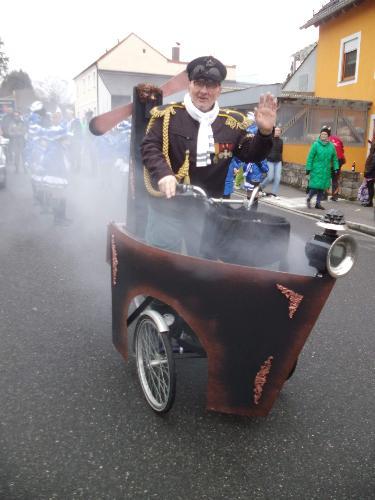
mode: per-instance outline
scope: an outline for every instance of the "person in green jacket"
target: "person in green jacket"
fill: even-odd
[[[339,164],[336,151],[334,145],[328,140],[330,131],[329,128],[324,126],[321,130],[319,137],[312,145],[308,155],[306,167],[306,175],[309,175],[307,203],[307,207],[311,209],[311,200],[314,195],[316,195],[316,201],[315,208],[323,210],[325,209],[321,204],[322,197],[326,189],[330,187],[332,175],[330,172],[338,170]]]

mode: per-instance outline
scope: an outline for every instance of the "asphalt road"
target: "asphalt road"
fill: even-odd
[[[38,206],[33,204],[27,176],[10,174],[7,190],[0,191],[0,494],[1,500],[26,499],[290,499],[375,499],[375,402],[374,275],[373,270],[375,239],[358,234],[359,262],[348,277],[338,281],[300,357],[298,367],[267,418],[247,418],[210,413],[205,410],[206,360],[186,360],[178,363],[178,384],[175,405],[166,417],[156,416],[147,406],[140,390],[133,362],[126,365],[111,343],[110,271],[106,260],[106,223],[111,220],[121,220],[125,202],[120,177],[110,187],[98,179],[75,177],[71,183],[68,213],[73,222],[67,227],[54,226],[50,215],[41,214]],[[302,243],[316,231],[315,221],[293,214],[286,214]]]

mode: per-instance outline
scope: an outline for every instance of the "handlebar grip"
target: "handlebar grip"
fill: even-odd
[[[181,194],[183,194],[187,192],[188,190],[188,185],[186,184],[177,184],[176,187],[176,193]]]
[[[194,197],[199,197],[203,199],[208,199],[206,192],[201,188],[197,186],[190,184],[177,184],[176,187],[176,194],[188,194]]]

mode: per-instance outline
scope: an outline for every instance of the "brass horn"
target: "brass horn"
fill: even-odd
[[[317,225],[325,229],[324,234],[316,234],[310,241],[306,243],[305,252],[309,262],[309,265],[316,268],[319,274],[327,273],[334,278],[342,277],[349,273],[357,259],[357,244],[355,240],[352,236],[345,234],[338,236],[338,232],[345,231],[347,227],[342,213],[335,210],[331,210],[324,215],[321,221],[317,222]]]

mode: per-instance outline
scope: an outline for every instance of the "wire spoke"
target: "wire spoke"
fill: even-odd
[[[168,358],[165,343],[167,341],[157,329],[154,323],[151,320],[147,319],[141,324],[138,336],[138,346],[139,354],[137,358],[142,385],[148,398],[153,406],[159,409],[163,407],[168,400],[171,388],[171,376]]]

